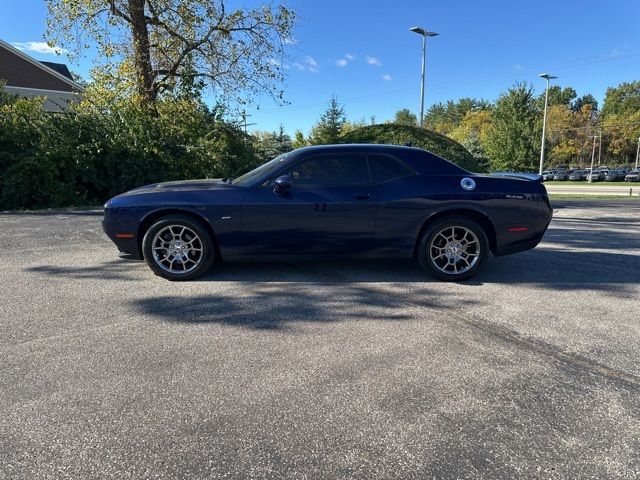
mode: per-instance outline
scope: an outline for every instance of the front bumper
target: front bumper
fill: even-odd
[[[138,229],[136,224],[132,222],[125,216],[117,215],[114,209],[106,208],[104,217],[102,223],[103,230],[116,246],[120,252],[133,258],[142,259],[142,254],[140,250],[140,242],[138,238]]]

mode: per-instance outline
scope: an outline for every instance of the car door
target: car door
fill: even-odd
[[[316,155],[300,160],[260,186],[254,187],[248,192],[242,205],[243,237],[247,253],[260,255],[281,254],[289,255],[324,254],[346,254],[367,253],[371,247],[376,211],[376,207],[366,155],[359,153],[337,152]],[[287,174],[291,180],[291,188],[281,195],[274,192],[274,178]]]

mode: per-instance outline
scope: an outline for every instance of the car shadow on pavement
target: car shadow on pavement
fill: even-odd
[[[528,284],[538,288],[573,290],[600,290],[624,294],[623,284],[635,285],[640,283],[640,257],[635,254],[592,251],[580,251],[539,247],[533,250],[513,255],[489,259],[483,271],[462,285],[477,286],[485,283]],[[211,271],[194,282],[292,283],[342,284],[361,283],[416,283],[427,284],[436,282],[419,268],[414,260],[385,261],[375,260],[350,261],[289,263],[221,263],[214,265]],[[28,268],[30,272],[49,276],[80,279],[142,281],[167,281],[154,276],[143,262],[120,259],[87,266],[42,265]],[[564,238],[566,243],[580,242],[580,234],[573,240]]]

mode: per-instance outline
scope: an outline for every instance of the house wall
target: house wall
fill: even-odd
[[[18,56],[0,45],[0,79],[6,81],[6,85],[27,88],[68,92],[72,92],[74,87],[53,75],[49,74],[41,68]]]
[[[26,89],[18,87],[12,87],[6,86],[5,89],[9,93],[23,97],[31,98],[38,97],[45,97],[45,100],[43,104],[43,110],[51,112],[61,112],[65,110],[70,103],[80,101],[80,94],[73,92],[64,92],[35,89]]]

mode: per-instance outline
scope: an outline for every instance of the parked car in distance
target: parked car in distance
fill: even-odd
[[[553,178],[556,172],[556,170],[545,170],[547,171],[543,171],[542,176],[544,181],[549,181],[553,180]]]
[[[568,176],[568,180],[573,181],[581,181],[586,179],[586,175],[584,171],[585,170],[573,170]]]
[[[566,170],[557,170],[553,177],[554,182],[555,181],[564,181],[568,179],[568,171]]]
[[[593,170],[593,172],[587,174],[587,181],[595,182],[604,180],[606,174],[601,171]]]
[[[105,204],[103,229],[119,250],[135,258],[143,258],[155,274],[170,280],[189,280],[204,274],[213,266],[215,260],[242,261],[261,258],[273,261],[362,256],[374,259],[384,257],[415,258],[425,271],[440,280],[458,281],[470,278],[481,270],[490,253],[499,256],[534,248],[541,240],[551,220],[552,209],[540,175],[509,173],[485,175],[471,173],[450,162],[422,149],[389,145],[352,144],[306,147],[282,155],[235,179],[212,179],[169,182],[144,186],[114,197]]]
[[[615,170],[611,170],[606,174],[605,179],[606,181],[610,181],[615,182],[624,180],[627,173],[626,170],[622,169],[613,169]]]
[[[640,182],[640,170],[634,169],[629,172],[625,177],[625,181],[628,182]]]

